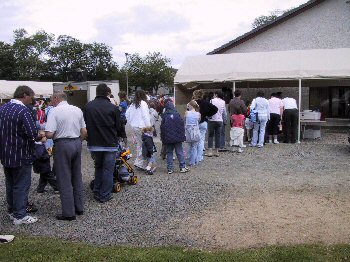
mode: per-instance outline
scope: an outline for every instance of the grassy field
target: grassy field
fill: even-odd
[[[285,247],[275,246],[253,249],[226,251],[221,250],[213,251],[190,250],[178,247],[142,248],[117,247],[113,246],[105,247],[94,246],[82,243],[75,243],[48,238],[19,236],[12,242],[8,244],[0,244],[0,261],[103,261],[196,261],[350,261],[350,244],[328,246],[318,245],[304,245]]]

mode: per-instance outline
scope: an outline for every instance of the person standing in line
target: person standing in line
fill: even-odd
[[[282,118],[283,126],[284,139],[284,143],[296,143],[297,139],[298,125],[298,109],[296,100],[294,98],[286,97],[282,99],[282,101],[284,109]]]
[[[142,139],[143,142],[142,147],[142,153],[144,158],[147,162],[146,173],[149,175],[153,175],[156,169],[156,156],[155,154],[157,151],[156,147],[154,143],[153,138],[154,128],[152,127],[146,127],[142,129],[142,134],[143,132]]]
[[[110,102],[109,96],[111,89],[106,84],[102,83],[96,86],[96,97],[86,105],[83,111],[88,135],[87,140],[88,150],[90,151],[94,161],[95,173],[93,192],[95,200],[101,203],[107,202],[112,198],[113,178],[114,168],[116,160],[116,153],[118,149],[119,141],[119,137],[126,137],[125,133],[122,133],[122,126],[119,109],[115,104]]]
[[[62,209],[62,213],[56,216],[56,219],[70,221],[76,219],[76,215],[82,215],[84,211],[84,191],[82,178],[81,165],[82,140],[86,139],[87,133],[83,113],[80,108],[67,104],[67,95],[63,92],[57,92],[52,95],[51,100],[54,107],[51,111],[48,117],[45,132],[47,138],[53,138],[55,146],[53,157],[54,159],[54,169],[60,194]]]
[[[212,157],[213,155],[218,157],[219,156],[219,152],[218,150],[220,147],[221,130],[223,126],[223,120],[222,116],[224,112],[225,108],[225,101],[219,98],[220,92],[215,92],[214,94],[214,98],[210,100],[210,103],[217,107],[218,109],[217,113],[210,117],[208,121],[208,152],[207,156]],[[213,152],[213,147],[214,135],[215,137],[215,148]]]
[[[190,166],[194,166],[198,164],[197,159],[197,153],[199,149],[200,138],[200,134],[199,123],[201,116],[199,112],[199,106],[195,100],[191,100],[187,105],[187,110],[185,114],[185,122],[186,140],[189,144],[189,152]]]
[[[230,139],[231,137],[230,145],[238,147],[237,152],[242,154],[244,145],[243,144],[244,133],[245,115],[243,114],[239,114],[239,111],[236,111],[236,114],[234,114],[231,116],[232,126],[230,132]]]
[[[162,119],[160,127],[161,131],[161,139],[164,144],[166,149],[167,159],[167,165],[168,175],[173,173],[173,152],[175,148],[175,150],[179,163],[180,173],[185,173],[189,171],[189,170],[186,166],[183,148],[182,143],[186,140],[184,122],[177,110],[175,108],[173,102],[169,101],[165,103],[165,111],[162,116]]]
[[[123,139],[124,147],[127,147],[127,140],[125,128],[127,121],[125,114],[126,114],[126,110],[128,109],[129,103],[128,99],[125,92],[123,91],[122,91],[118,93],[118,94],[120,102],[119,105],[120,114],[121,126],[121,132],[126,135],[125,136]]]
[[[0,159],[4,169],[6,189],[6,196],[9,216],[14,225],[37,223],[38,218],[27,215],[27,210],[28,196],[31,183],[32,166],[33,154],[35,139],[41,139],[38,135],[38,131],[32,113],[26,106],[33,103],[35,93],[29,86],[18,86],[14,93],[14,98],[4,105],[0,107]]]
[[[267,101],[269,101],[270,113],[270,121],[269,119],[267,130],[268,128],[269,142],[270,143],[278,144],[278,136],[279,126],[281,123],[281,116],[283,112],[283,104],[281,100],[277,97],[275,93],[271,93],[271,98]]]
[[[260,91],[257,93],[257,97],[252,101],[251,108],[252,111],[253,109],[257,112],[258,116],[256,122],[254,123],[253,136],[251,145],[254,147],[256,146],[261,149],[264,145],[265,136],[266,124],[270,117],[270,111],[268,99],[264,98],[264,93]]]
[[[193,93],[192,99],[196,101],[199,106],[199,112],[201,116],[199,124],[200,133],[201,135],[198,149],[197,154],[196,162],[198,163],[202,161],[203,159],[203,153],[205,144],[206,134],[208,127],[208,118],[213,116],[218,111],[217,107],[210,103],[204,98],[204,94],[202,90],[195,90]]]
[[[146,93],[142,90],[137,90],[135,94],[135,98],[133,103],[129,107],[126,111],[126,118],[132,128],[133,137],[136,142],[137,149],[137,153],[136,158],[134,162],[134,166],[142,170],[146,170],[146,165],[144,159],[142,155],[142,128],[151,126],[150,119],[149,108],[147,102],[147,98]]]
[[[220,92],[218,95],[218,98],[224,101],[225,104],[224,109],[222,116],[223,121],[223,125],[221,129],[220,142],[220,146],[219,151],[226,151],[226,127],[228,119],[228,116],[226,108],[226,102],[225,102],[223,93]]]

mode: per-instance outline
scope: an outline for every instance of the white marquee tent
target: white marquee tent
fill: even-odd
[[[53,92],[53,82],[46,82],[26,81],[14,81],[0,80],[0,99],[11,99],[13,96],[15,90],[18,86],[22,85],[26,85],[33,89],[36,95],[37,96],[42,95],[45,97],[49,97]]]
[[[227,82],[232,82],[235,90],[235,82],[256,81],[265,81],[276,80],[280,81],[289,80],[298,80],[299,84],[299,111],[301,107],[301,96],[302,80],[325,79],[350,79],[350,48],[342,48],[338,49],[322,49],[263,52],[239,53],[211,55],[205,55],[192,57],[188,57],[181,66],[176,75],[174,80],[175,84],[180,84],[185,86],[190,83],[204,83]],[[299,140],[300,142],[300,120],[299,122]]]

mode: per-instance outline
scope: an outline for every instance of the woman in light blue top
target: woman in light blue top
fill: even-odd
[[[266,124],[270,118],[270,111],[268,99],[264,98],[264,93],[260,91],[257,93],[257,97],[252,101],[251,107],[251,111],[253,108],[258,114],[257,120],[254,124],[253,133],[252,143],[251,144],[253,147],[258,146],[259,148],[263,147],[264,143],[265,135]]]
[[[189,144],[190,163],[188,164],[191,166],[198,164],[197,159],[197,153],[200,147],[200,137],[199,122],[201,118],[201,116],[199,112],[199,106],[195,100],[191,100],[187,105],[187,110],[185,114],[185,122],[186,140]]]

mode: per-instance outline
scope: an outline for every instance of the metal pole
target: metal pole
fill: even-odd
[[[129,67],[128,62],[128,55],[130,54],[126,53],[125,52],[126,59],[126,63],[127,67],[126,68],[126,94],[127,98],[129,97],[128,92],[129,94],[128,81],[128,71]]]
[[[236,83],[234,80],[233,84],[233,88],[232,93],[234,97],[234,93],[236,89]]]
[[[300,143],[301,126],[300,118],[301,106],[301,79],[299,79],[299,104],[298,109],[299,107],[298,114],[298,143]]]

